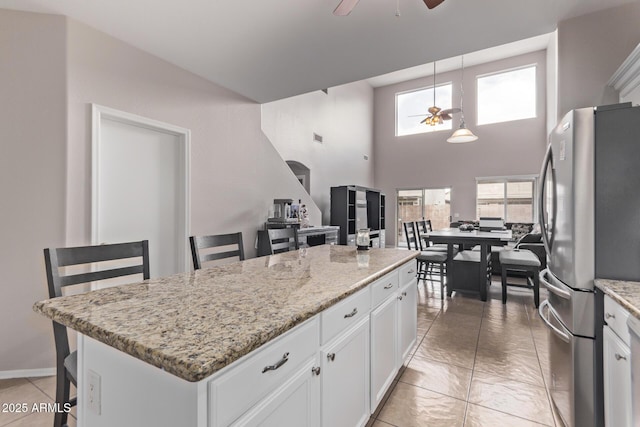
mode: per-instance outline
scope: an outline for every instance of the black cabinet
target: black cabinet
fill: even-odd
[[[385,195],[376,189],[357,186],[340,186],[331,188],[331,225],[340,226],[340,230],[338,242],[342,245],[355,246],[355,238],[357,230],[363,228],[370,228],[371,245],[375,247],[385,247]]]

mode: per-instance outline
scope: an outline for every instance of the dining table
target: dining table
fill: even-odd
[[[480,249],[480,265],[477,285],[481,301],[487,301],[487,283],[486,274],[488,266],[488,257],[492,246],[503,246],[513,239],[511,230],[499,230],[483,231],[475,229],[468,231],[464,231],[457,228],[448,228],[439,230],[432,231],[427,234],[427,239],[435,244],[447,244],[446,278],[447,292],[450,297],[453,290],[469,290],[469,286],[460,283],[456,284],[453,280],[453,271],[454,245],[460,246],[460,251],[463,248],[479,245]],[[471,287],[475,289],[475,284]]]

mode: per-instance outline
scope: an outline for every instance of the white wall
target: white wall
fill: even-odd
[[[395,136],[395,93],[433,85],[432,76],[375,89],[374,125],[375,185],[387,194],[387,241],[395,245],[394,224],[397,224],[396,193],[398,189],[451,187],[452,191],[451,214],[459,214],[459,219],[476,219],[476,177],[538,174],[546,143],[546,54],[545,50],[471,67],[464,67],[464,109],[466,125],[480,138],[475,142],[466,144],[450,144],[445,141],[454,130],[398,137]],[[537,118],[476,126],[476,101],[475,76],[537,63]],[[436,84],[453,81],[453,106],[460,106],[460,70],[436,75]],[[460,115],[455,114],[453,128],[458,128]]]
[[[572,109],[593,106],[617,103],[619,100],[617,91],[607,86],[607,82],[619,66],[640,42],[640,1],[575,18],[561,22],[558,26],[558,119]]]
[[[310,168],[311,196],[323,213],[323,224],[330,224],[330,187],[353,184],[369,187],[373,187],[373,89],[367,82],[361,81],[345,85],[329,88],[327,94],[319,91],[268,103],[262,105],[262,129],[284,160],[295,160]],[[322,143],[314,142],[313,137],[314,132],[324,137]],[[365,154],[370,159],[364,160]]]
[[[91,102],[191,129],[191,234],[208,234],[242,231],[247,257],[255,256],[254,243],[257,229],[263,225],[274,198],[286,196],[304,201],[309,208],[311,222],[321,222],[320,211],[298,182],[260,128],[260,105],[239,95],[84,25],[62,17],[0,10],[0,104],[3,112],[0,124],[1,155],[2,235],[0,242],[3,282],[0,308],[0,375],[10,375],[11,371],[54,367],[55,362],[51,322],[30,309],[34,302],[47,297],[42,248],[90,244],[91,216]]]
[[[12,374],[3,371],[51,367],[55,365],[51,322],[31,311],[33,303],[48,297],[43,257],[43,247],[64,245],[65,227],[66,107],[65,100],[65,21],[63,17],[0,10],[0,196],[3,204],[0,210],[0,270],[2,274],[0,304],[0,377]]]
[[[90,156],[91,102],[186,128],[191,130],[191,234],[212,234],[242,231],[247,257],[255,256],[254,243],[257,229],[266,221],[273,199],[286,195],[304,200],[310,208],[311,221],[320,221],[321,214],[260,129],[260,105],[78,22],[70,20],[68,24],[68,106],[69,116],[67,245],[88,243],[90,236]]]

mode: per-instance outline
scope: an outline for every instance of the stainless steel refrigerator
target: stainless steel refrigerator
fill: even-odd
[[[566,426],[588,427],[600,425],[603,418],[598,368],[596,361],[596,325],[594,287],[594,278],[640,281],[640,108],[626,104],[572,110],[566,115],[551,133],[540,176],[539,219],[548,256],[548,267],[541,272],[540,281],[548,290],[548,299],[540,303],[539,314],[548,327],[550,351],[548,385],[553,402]]]

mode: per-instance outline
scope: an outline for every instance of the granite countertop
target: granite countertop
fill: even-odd
[[[603,279],[596,279],[595,282],[596,287],[597,287],[627,310],[631,315],[640,320],[640,282]]]
[[[355,247],[322,245],[281,254],[251,259],[187,273],[37,302],[33,310],[70,328],[191,382],[202,380],[246,354],[357,291],[418,255],[417,251],[393,249],[371,249],[358,258]]]

